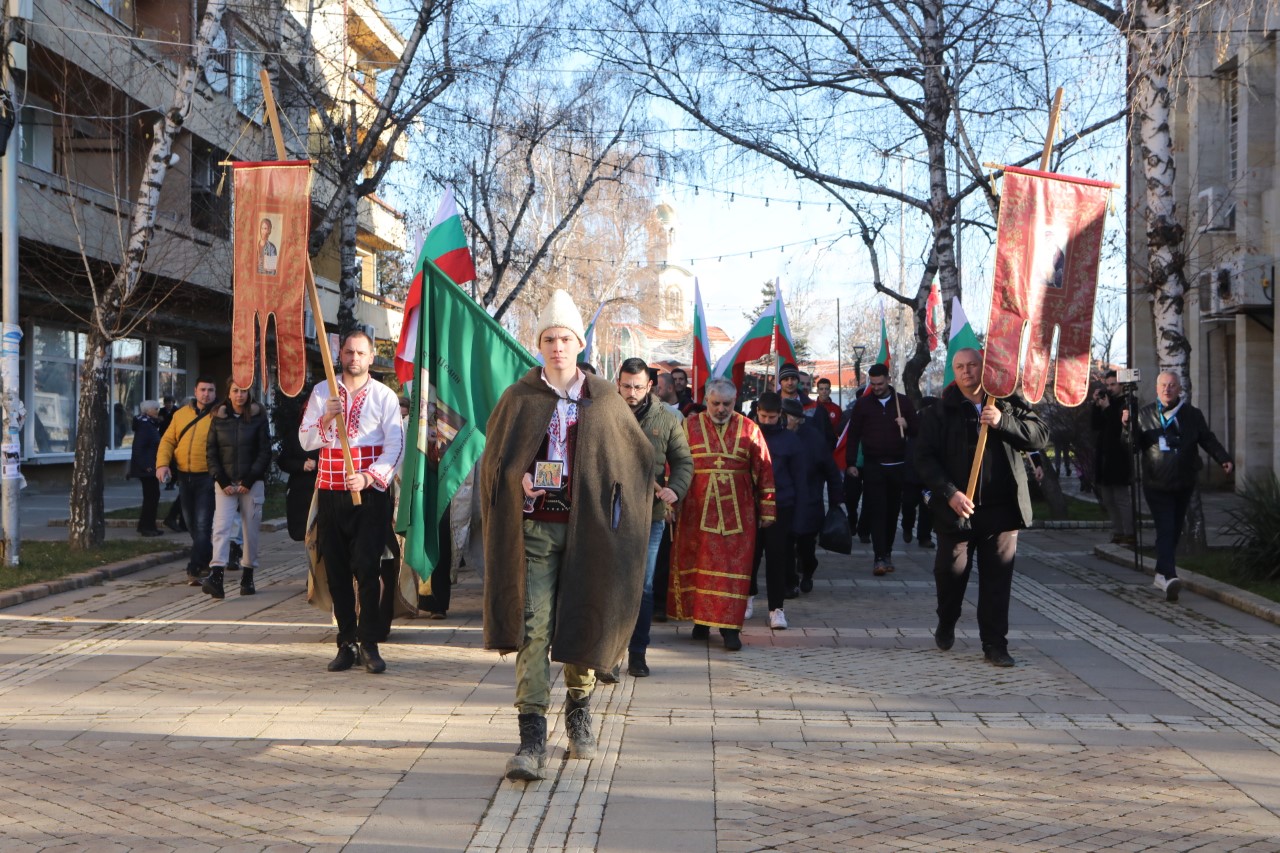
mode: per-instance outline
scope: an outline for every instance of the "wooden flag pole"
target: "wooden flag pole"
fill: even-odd
[[[338,387],[318,292],[309,258],[306,263],[306,285],[311,305],[317,340],[325,372],[331,398],[338,399]],[[267,71],[264,67],[259,73],[265,100],[265,117],[272,131],[278,160],[286,160],[286,152],[272,87]],[[349,476],[355,473],[344,416],[340,412],[336,418],[335,425],[343,453],[345,475]],[[353,490],[350,494],[353,504],[358,506],[362,504],[360,493]]]
[[[1064,89],[1058,86],[1052,104],[1049,125],[1040,162],[1040,171],[1048,171],[1059,119],[1061,105]],[[976,493],[977,485],[988,437],[988,425],[983,424],[980,429],[966,492],[966,496],[973,500]],[[983,394],[983,407],[990,400],[989,395]]]

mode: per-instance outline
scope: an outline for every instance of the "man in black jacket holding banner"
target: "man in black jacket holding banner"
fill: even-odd
[[[961,349],[953,359],[955,381],[944,389],[940,403],[923,413],[916,452],[916,470],[931,494],[930,506],[934,514],[937,544],[934,572],[938,603],[935,642],[940,650],[949,650],[955,641],[955,631],[974,559],[979,567],[978,623],[985,659],[1000,668],[1016,665],[1007,648],[1008,613],[1018,530],[1031,524],[1031,504],[1021,453],[1043,449],[1047,440],[1047,429],[1026,401],[1016,395],[1000,400],[987,398],[982,389],[982,355],[976,349]],[[987,426],[988,436],[974,495],[965,494],[981,428]]]

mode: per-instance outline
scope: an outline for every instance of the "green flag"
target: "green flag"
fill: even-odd
[[[421,579],[428,579],[440,556],[439,527],[448,505],[483,452],[488,419],[503,392],[536,363],[529,353],[433,262],[423,260],[423,296],[419,310],[410,415],[406,433],[406,449],[401,475],[401,493],[395,531],[405,536],[404,559]]]
[[[954,379],[954,373],[952,365],[955,355],[959,350],[967,348],[981,349],[981,345],[969,322],[958,298],[953,297],[951,326],[944,369],[943,386],[949,385]]]

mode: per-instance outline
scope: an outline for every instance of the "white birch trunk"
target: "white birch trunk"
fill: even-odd
[[[1145,181],[1146,220],[1148,253],[1148,287],[1152,300],[1155,354],[1159,370],[1177,372],[1188,397],[1192,390],[1188,359],[1190,344],[1185,335],[1184,306],[1187,291],[1183,245],[1185,233],[1174,195],[1176,168],[1171,122],[1172,93],[1170,89],[1172,3],[1167,0],[1140,0],[1130,42],[1141,65],[1135,80],[1133,109]]]
[[[935,267],[944,305],[950,306],[952,296],[959,295],[959,278],[955,258],[954,224],[955,206],[948,183],[946,130],[953,106],[953,91],[941,73],[945,63],[945,4],[940,0],[928,0],[920,5],[923,27],[924,108],[923,112],[929,169],[929,210],[933,242],[931,258],[914,299],[913,316],[916,345],[913,354],[903,367],[903,391],[914,400],[920,400],[919,381],[931,360],[925,318],[925,307]]]
[[[1151,295],[1154,324],[1154,350],[1159,371],[1172,371],[1179,376],[1185,397],[1190,401],[1193,389],[1189,367],[1190,342],[1185,335],[1184,311],[1187,292],[1184,244],[1185,231],[1175,200],[1176,159],[1171,124],[1173,95],[1169,78],[1176,48],[1173,21],[1177,11],[1175,0],[1140,0],[1129,43],[1142,64],[1136,78],[1133,108],[1144,172],[1148,258],[1148,287]],[[1194,553],[1208,547],[1203,510],[1197,486],[1189,504],[1180,551]]]
[[[73,550],[86,550],[103,542],[105,531],[103,503],[103,471],[107,421],[109,353],[139,283],[154,230],[161,189],[170,164],[173,142],[181,130],[191,107],[191,98],[196,80],[208,56],[210,42],[219,30],[228,0],[209,0],[191,53],[179,69],[175,91],[169,107],[155,125],[151,149],[132,212],[123,260],[110,283],[99,293],[90,320],[78,402],[78,419],[69,508],[68,543]]]

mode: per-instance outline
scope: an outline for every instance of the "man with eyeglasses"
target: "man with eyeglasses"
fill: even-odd
[[[656,561],[667,519],[674,506],[688,491],[693,475],[693,460],[679,417],[653,395],[649,371],[643,359],[631,358],[622,363],[617,381],[618,390],[652,445],[654,495],[644,583],[639,612],[628,648],[628,675],[645,678],[651,674],[646,658],[654,607],[654,578]],[[597,678],[606,683],[616,683],[620,674],[620,665],[611,671],[597,673]]]
[[[726,378],[709,381],[705,398],[707,410],[686,419],[685,431],[694,461],[693,483],[681,504],[673,544],[668,613],[672,619],[694,621],[691,638],[706,641],[711,627],[719,627],[727,651],[738,651],[742,646],[740,635],[748,601],[757,528],[770,526],[776,519],[775,487],[770,452],[758,425],[733,410],[738,389]]]

